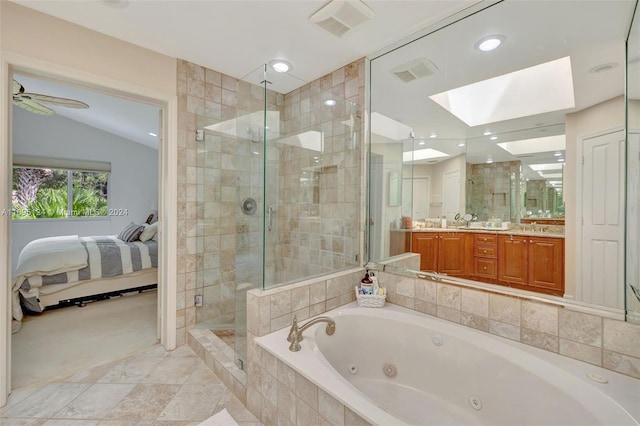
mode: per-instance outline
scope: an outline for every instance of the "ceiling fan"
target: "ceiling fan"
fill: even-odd
[[[33,113],[41,115],[53,115],[55,111],[41,104],[43,103],[58,106],[81,109],[89,108],[89,105],[78,100],[64,98],[34,93],[25,92],[24,88],[20,83],[13,79],[13,103],[22,108]]]

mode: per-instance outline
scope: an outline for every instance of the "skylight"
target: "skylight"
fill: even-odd
[[[403,153],[403,162],[417,161],[420,160],[440,158],[444,157],[448,157],[450,155],[437,150],[429,148],[425,149],[421,149],[412,151],[408,151]]]
[[[546,137],[527,139],[510,142],[498,143],[497,145],[511,154],[515,156],[542,152],[559,151],[563,151],[566,146],[566,139],[565,135],[547,136]]]
[[[529,166],[532,170],[537,171],[557,170],[561,170],[562,168],[562,164],[558,163],[548,163],[544,164],[530,164]]]
[[[575,106],[570,57],[569,56],[468,85],[430,96],[431,99],[471,127],[506,120],[570,108]]]

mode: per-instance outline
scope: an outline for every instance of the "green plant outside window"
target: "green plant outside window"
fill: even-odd
[[[108,210],[108,173],[102,172],[41,168],[14,167],[13,172],[12,195],[12,219],[41,219],[87,217],[106,217]]]

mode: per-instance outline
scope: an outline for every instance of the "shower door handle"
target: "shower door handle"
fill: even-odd
[[[272,219],[273,207],[270,205],[267,210],[268,210],[268,231],[271,231],[272,229]]]

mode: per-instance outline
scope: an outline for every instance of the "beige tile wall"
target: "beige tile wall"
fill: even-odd
[[[237,314],[237,305],[242,306],[241,316],[245,313],[243,304],[236,303],[236,284],[245,282],[259,262],[251,262],[236,269],[236,257],[261,259],[258,234],[260,234],[259,222],[250,220],[239,211],[240,199],[250,195],[261,201],[258,195],[262,194],[261,181],[252,177],[261,175],[260,157],[252,155],[255,147],[250,134],[236,138],[205,131],[205,141],[195,141],[195,130],[253,112],[264,110],[264,89],[184,60],[178,60],[178,162],[177,278],[177,345],[186,343],[186,331],[198,322],[212,320],[220,324],[233,324]],[[269,90],[266,95],[267,107],[272,110],[284,110],[284,96]],[[204,296],[204,307],[196,308],[192,302],[196,293]]]
[[[256,344],[253,339],[290,326],[294,316],[301,321],[354,301],[355,297],[354,287],[358,284],[364,275],[362,267],[351,270],[328,275],[319,279],[306,281],[268,291],[252,290],[248,292],[247,306],[248,344],[246,394],[246,404],[250,411],[266,425],[309,425],[320,424],[343,425],[364,425],[368,423],[308,380]]]
[[[274,262],[274,282],[281,283],[352,267],[360,265],[356,257],[360,252],[360,221],[363,166],[362,160],[362,135],[359,115],[362,108],[360,92],[364,91],[364,59],[352,63],[285,95],[284,122],[284,134],[288,136],[310,131],[322,132],[322,151],[292,146],[279,147],[278,212],[278,231],[279,235]],[[330,99],[337,101],[335,106],[325,106],[324,101]]]
[[[640,378],[640,325],[575,311],[569,308],[530,300],[524,297],[516,297],[426,280],[401,276],[382,272],[378,277],[387,287],[389,302],[486,332],[606,368],[633,377]]]

